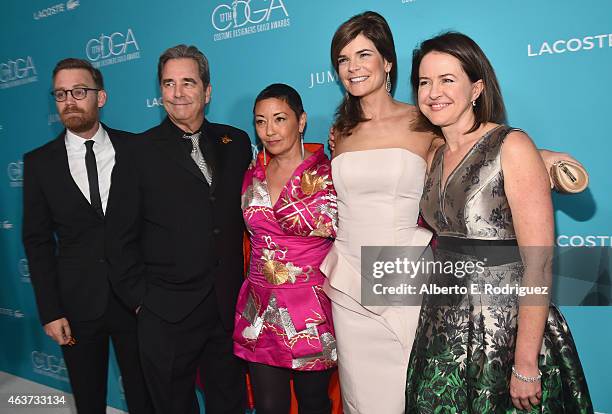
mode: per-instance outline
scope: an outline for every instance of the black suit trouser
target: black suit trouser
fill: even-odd
[[[95,320],[89,321],[69,321],[72,334],[76,340],[76,344],[72,346],[61,346],[77,408],[78,414],[105,414],[107,403],[107,385],[109,366],[109,338],[111,339],[121,374],[123,387],[129,412],[133,414],[150,414],[152,410],[152,403],[145,384],[140,362],[138,346],[136,320],[135,315],[119,302],[118,298],[111,292],[109,296],[109,303],[103,316]]]
[[[166,321],[143,306],[138,315],[138,333],[143,370],[149,390],[152,396],[156,414],[196,414],[200,413],[195,391],[196,372],[200,369],[204,394],[206,414],[244,414],[246,403],[245,364],[233,354],[232,332],[225,330],[220,319],[214,289],[186,318],[176,323]]]

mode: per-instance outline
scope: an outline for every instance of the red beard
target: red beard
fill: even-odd
[[[61,120],[65,127],[70,130],[76,133],[80,133],[85,132],[93,128],[97,120],[97,112],[89,112],[82,110],[78,108],[66,108],[60,115]]]

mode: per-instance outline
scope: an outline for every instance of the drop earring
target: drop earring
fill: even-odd
[[[388,71],[386,74],[386,83],[385,87],[387,92],[390,94],[391,92],[392,86],[390,77],[390,73]]]
[[[476,100],[474,100],[471,102],[473,107],[476,107]]]
[[[304,136],[303,132],[300,132],[301,150],[301,155],[303,161],[304,159],[305,154],[304,145]]]
[[[263,157],[264,167],[267,166],[266,152],[265,147],[264,145],[263,150]]]

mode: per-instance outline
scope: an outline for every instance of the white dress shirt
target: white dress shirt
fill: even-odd
[[[99,188],[103,211],[106,212],[106,208],[111,184],[111,175],[115,162],[115,151],[111,141],[107,133],[100,124],[99,128],[95,135],[90,139],[94,141],[93,150],[96,159]],[[87,200],[91,203],[88,179],[85,161],[86,149],[85,143],[87,140],[80,137],[68,129],[65,138],[65,142],[67,153],[70,172],[75,182]]]

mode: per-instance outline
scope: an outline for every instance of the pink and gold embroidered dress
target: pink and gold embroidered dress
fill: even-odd
[[[337,213],[335,192],[332,183],[330,162],[320,144],[305,144],[314,153],[299,165],[281,192],[278,201],[272,205],[266,182],[265,169],[261,157],[257,165],[245,174],[242,193],[242,209],[250,240],[251,252],[248,274],[239,294],[235,318],[234,341],[234,354],[248,361],[304,371],[327,369],[336,366],[336,342],[332,323],[330,302],[322,289],[324,277],[318,268],[331,247],[336,228]]]

